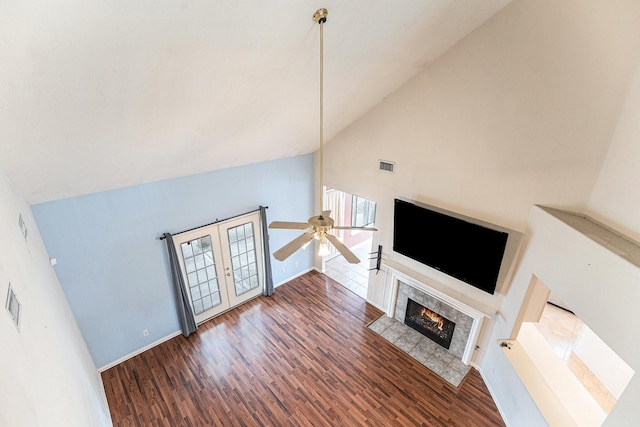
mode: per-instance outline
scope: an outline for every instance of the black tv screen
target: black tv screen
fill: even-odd
[[[493,229],[402,200],[395,198],[393,250],[399,253],[445,273],[484,291],[494,294],[509,234],[505,232]]]

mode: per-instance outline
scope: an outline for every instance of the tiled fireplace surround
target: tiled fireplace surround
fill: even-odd
[[[387,284],[390,290],[387,301],[387,318],[382,318],[370,327],[433,371],[457,387],[467,372],[484,319],[488,315],[455,298],[388,266],[387,273]],[[403,323],[409,298],[452,321],[456,324],[451,344],[448,350],[420,334]]]
[[[401,281],[399,284],[394,318],[399,322],[404,323],[408,300],[411,299],[428,309],[438,314],[455,323],[455,328],[450,347],[448,351],[461,360],[468,340],[472,322],[472,318],[443,302],[430,295],[419,290]]]

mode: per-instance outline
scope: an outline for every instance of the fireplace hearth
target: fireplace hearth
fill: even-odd
[[[413,301],[451,321],[455,324],[455,331],[451,335],[450,348],[441,347],[428,338],[436,347],[460,359],[463,364],[467,365],[471,363],[483,322],[484,318],[491,317],[489,307],[481,306],[482,311],[468,304],[466,295],[458,295],[454,298],[448,294],[391,267],[387,265],[388,275],[387,281],[391,287],[388,293],[388,303],[387,316],[393,318],[413,333],[414,329],[405,324],[406,312],[409,300]],[[419,333],[414,335],[425,336]]]
[[[452,338],[456,323],[431,310],[411,299],[408,300],[405,316],[404,323],[413,329],[429,338],[446,349],[450,348]]]

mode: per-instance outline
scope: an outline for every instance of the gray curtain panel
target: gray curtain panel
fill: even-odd
[[[169,259],[176,302],[176,308],[183,336],[187,337],[197,329],[194,312],[190,303],[190,299],[189,292],[184,281],[178,257],[171,234],[165,232],[164,237],[166,242]]]
[[[266,214],[266,207],[260,206],[260,215],[263,238],[264,268],[265,266],[265,285],[263,294],[267,296],[271,296],[274,292],[274,288],[272,275],[271,256],[269,245],[269,238]]]

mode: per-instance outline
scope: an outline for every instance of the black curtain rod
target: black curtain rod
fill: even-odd
[[[262,206],[261,206],[257,209],[256,209],[224,219],[221,220],[217,219],[214,222],[196,227],[186,230],[181,231],[176,233],[171,234],[176,235],[180,234],[201,228],[216,224],[225,221],[229,220],[245,215],[255,212],[259,211]],[[164,240],[165,238],[163,234],[162,236],[158,237],[159,240]],[[265,209],[268,209],[268,206],[264,206]]]

